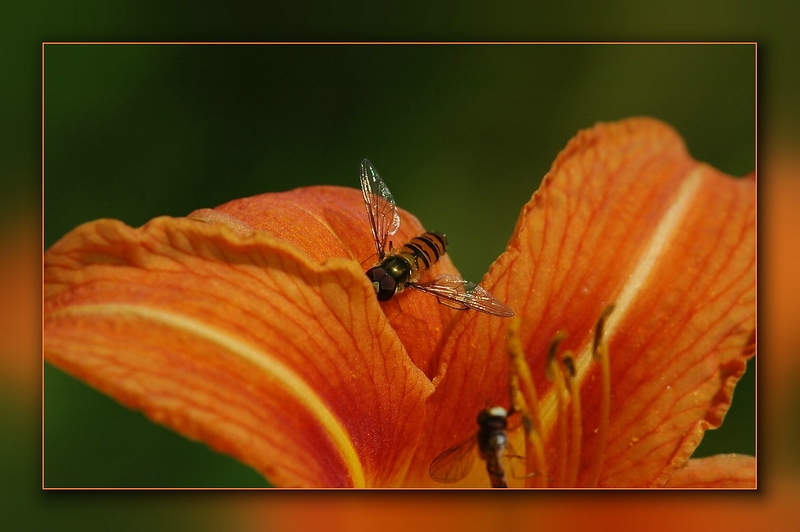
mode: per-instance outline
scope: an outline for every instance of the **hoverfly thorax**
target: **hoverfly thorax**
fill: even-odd
[[[494,406],[485,409],[480,412],[477,417],[477,423],[479,427],[479,440],[485,435],[497,431],[504,431],[507,427],[507,420],[508,414],[505,408],[498,406]]]

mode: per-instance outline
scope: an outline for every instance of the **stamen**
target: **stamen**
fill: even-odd
[[[519,336],[520,318],[516,317],[510,321],[507,331],[507,348],[510,356],[509,375],[509,382],[511,406],[516,411],[520,412],[526,437],[526,474],[525,487],[546,487],[548,476],[541,429],[541,415],[537,392],[531,376],[530,369],[526,361]]]
[[[577,486],[581,462],[583,438],[581,391],[573,354],[569,350],[558,356],[559,344],[568,336],[564,331],[555,334],[548,349],[545,371],[547,379],[553,383],[552,391],[555,395],[557,406],[555,444],[555,478],[548,477],[542,428],[542,415],[537,392],[525,356],[519,335],[520,319],[515,317],[509,323],[507,331],[507,348],[510,356],[509,375],[509,393],[512,411],[520,412],[526,436],[526,487],[546,487],[551,480],[555,486]],[[609,349],[604,339],[604,331],[606,320],[615,307],[612,303],[604,309],[597,321],[592,347],[592,358],[600,363],[600,409],[596,441],[588,460],[589,466],[585,486],[597,487],[603,465],[609,436],[611,387]]]
[[[567,435],[567,410],[568,404],[567,390],[563,371],[557,356],[558,346],[568,335],[563,332],[557,332],[553,338],[548,351],[548,360],[546,370],[547,379],[554,382],[553,388],[557,401],[557,415],[556,471],[554,483],[556,487],[565,487],[565,479],[567,472],[568,444]]]
[[[610,416],[610,391],[611,387],[609,354],[607,344],[603,341],[604,325],[606,319],[614,309],[614,305],[610,304],[603,310],[596,326],[593,353],[594,358],[600,362],[601,368],[601,389],[600,416],[596,443],[590,464],[588,483],[588,487],[597,487],[604,460],[608,437]]]
[[[576,379],[576,372],[573,358],[571,352],[566,352],[563,356],[562,362],[563,366],[566,370],[565,374],[571,400],[571,434],[569,446],[569,454],[567,472],[566,485],[572,487],[576,485],[581,453],[582,443],[582,414],[580,394],[580,388]]]
[[[512,408],[516,411],[520,413],[523,427],[526,438],[525,441],[525,487],[546,487],[546,462],[544,456],[544,446],[540,434],[534,430],[531,415],[524,398],[518,386],[519,382],[517,378],[516,383],[517,387],[511,391]]]

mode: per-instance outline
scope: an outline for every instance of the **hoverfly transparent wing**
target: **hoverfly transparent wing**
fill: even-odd
[[[363,159],[360,168],[360,175],[361,187],[378,255],[382,259],[385,255],[386,244],[389,236],[396,233],[400,225],[400,219],[394,199],[389,189],[372,164],[368,159]]]
[[[475,456],[473,450],[478,442],[473,434],[469,439],[465,440],[459,444],[439,454],[432,462],[429,468],[429,474],[435,481],[443,483],[454,483],[464,478],[471,471]]]
[[[441,304],[460,310],[472,309],[501,317],[511,317],[515,312],[483,288],[475,283],[453,276],[445,274],[441,274],[428,282],[410,284],[416,289],[436,296]]]

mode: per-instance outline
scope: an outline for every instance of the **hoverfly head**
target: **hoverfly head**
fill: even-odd
[[[396,293],[397,285],[395,280],[383,267],[377,266],[369,269],[366,273],[374,288],[379,301],[388,301]]]
[[[480,412],[477,419],[478,425],[487,429],[498,430],[505,429],[507,426],[507,411],[502,406],[493,406],[485,409]]]

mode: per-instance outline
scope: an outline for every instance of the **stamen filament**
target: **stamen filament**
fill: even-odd
[[[541,429],[541,416],[538,397],[524,353],[519,335],[521,320],[517,317],[510,321],[507,331],[507,348],[510,356],[509,375],[509,388],[512,408],[520,412],[526,437],[526,474],[525,487],[547,487],[548,474]]]
[[[575,377],[575,368],[571,351],[564,354],[562,362],[565,369],[565,374],[571,400],[571,433],[569,447],[569,452],[566,485],[570,487],[576,487],[582,444],[582,414],[580,394],[580,388]]]
[[[609,354],[607,344],[603,341],[603,337],[605,320],[613,310],[614,305],[610,304],[603,310],[596,326],[593,350],[594,358],[600,362],[601,370],[601,386],[600,415],[597,436],[597,442],[594,449],[587,479],[589,487],[597,487],[601,470],[603,465],[608,438],[610,415],[610,391],[611,387]]]
[[[519,382],[517,378],[516,387],[511,393],[512,401],[512,407],[520,413],[526,438],[525,461],[525,487],[546,487],[546,462],[544,454],[544,445],[540,434],[533,429],[533,424],[530,413],[525,400],[518,386]]]
[[[541,420],[541,414],[537,392],[533,382],[529,366],[525,360],[525,356],[519,336],[519,330],[521,322],[519,318],[513,318],[508,326],[507,335],[507,346],[510,357],[510,370],[519,377],[520,390],[528,403],[533,424],[533,429],[540,434],[542,433]]]
[[[558,361],[557,352],[559,343],[567,337],[567,333],[559,332],[554,337],[549,348],[546,374],[548,379],[554,381],[553,388],[557,401],[557,416],[556,471],[554,483],[556,487],[564,487],[567,471],[568,447],[567,430],[568,426],[567,421],[567,390],[562,368]]]

